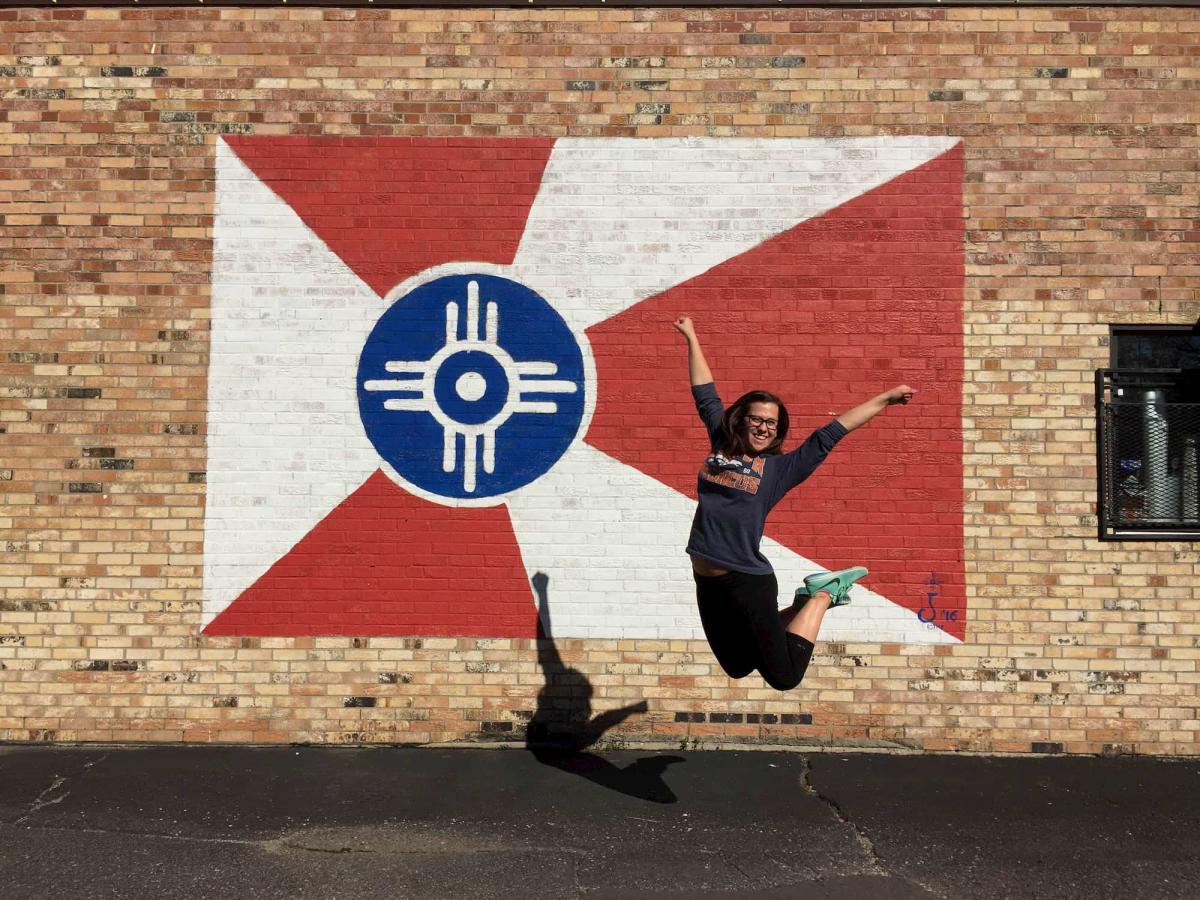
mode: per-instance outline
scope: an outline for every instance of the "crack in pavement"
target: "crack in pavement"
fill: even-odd
[[[544,853],[563,854],[569,857],[586,858],[592,851],[586,848],[531,845],[484,845],[450,846],[424,845],[409,847],[397,846],[395,840],[388,842],[392,846],[355,848],[346,846],[326,847],[307,845],[294,839],[280,838],[225,838],[125,829],[35,825],[20,826],[25,830],[33,831],[143,838],[182,843],[226,845],[260,849],[268,852],[292,850],[333,855],[355,853],[378,854],[401,856],[432,855],[458,855],[522,853]],[[6,827],[19,827],[15,822]]]
[[[329,854],[334,855],[356,853],[369,854],[376,853],[375,849],[365,848],[354,848],[350,847],[332,848],[313,847],[289,842],[280,842],[275,845],[290,849],[316,853]],[[275,842],[261,842],[264,843],[277,843]]]
[[[730,859],[726,859],[725,862],[732,867],[745,878],[748,883],[753,886],[757,886],[755,879],[748,873],[734,860]]]
[[[20,825],[24,823],[32,816],[42,809],[62,802],[69,796],[71,792],[64,792],[60,795],[49,800],[47,796],[60,789],[68,780],[70,776],[65,776],[56,774],[50,786],[45,789],[34,799],[26,813],[14,821],[13,825]],[[83,764],[78,774],[83,774],[87,770],[107,759],[110,754],[106,753],[97,759]]]
[[[869,870],[872,874],[890,876],[881,857],[875,848],[871,839],[861,827],[849,819],[838,802],[817,789],[811,780],[812,770],[808,756],[801,756],[801,789],[827,805],[833,813],[838,823],[850,826],[858,843],[866,853],[870,861]]]
[[[77,834],[127,836],[173,841],[191,841],[203,843],[243,845],[261,845],[268,842],[253,840],[225,838],[213,838],[119,829],[36,825],[23,826],[26,831],[65,832]],[[18,820],[8,827],[16,827],[22,820]]]
[[[863,828],[848,818],[840,804],[834,799],[818,790],[812,782],[812,770],[808,757],[802,757],[801,786],[803,791],[817,798],[828,806],[839,823],[849,826],[853,831],[859,844],[869,855],[872,873],[891,878],[895,877],[916,885],[925,891],[942,900],[949,900],[947,895],[926,883],[905,875],[889,872],[885,866],[883,858],[876,849],[873,842]]]
[[[25,822],[33,815],[45,807],[60,803],[69,796],[69,792],[65,792],[59,796],[52,799],[45,799],[47,795],[59,789],[66,783],[67,778],[55,774],[53,781],[49,787],[45,789],[35,798],[27,812],[15,821],[13,825],[19,825]]]

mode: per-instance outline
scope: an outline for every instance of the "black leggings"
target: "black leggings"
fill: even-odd
[[[814,649],[813,643],[802,637],[786,631],[778,616],[778,583],[774,574],[756,575],[732,571],[720,576],[704,576],[694,573],[700,617],[707,640],[723,670],[732,678],[743,678],[756,669],[771,687],[783,691],[796,687],[804,676]]]

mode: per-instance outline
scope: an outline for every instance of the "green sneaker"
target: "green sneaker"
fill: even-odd
[[[802,589],[808,597],[823,590],[829,593],[831,597],[831,607],[846,605],[850,602],[850,589],[853,584],[867,575],[869,571],[864,567],[858,566],[832,572],[827,571],[811,574],[804,579],[804,587],[796,592],[798,597]]]

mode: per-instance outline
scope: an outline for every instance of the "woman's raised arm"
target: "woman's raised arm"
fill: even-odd
[[[906,404],[912,399],[915,392],[912,388],[906,385],[898,385],[892,389],[869,400],[838,416],[837,421],[845,427],[847,431],[852,431],[865,424],[888,406],[898,404]]]
[[[706,361],[695,332],[694,326],[690,317],[682,316],[673,323],[675,328],[687,339],[690,384],[694,386],[712,383],[714,379],[711,371]]]

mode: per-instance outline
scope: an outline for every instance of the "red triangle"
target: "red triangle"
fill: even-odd
[[[816,474],[777,506],[768,521],[767,535],[799,553],[832,568],[861,564],[872,570],[865,585],[961,638],[965,632],[961,402],[963,374],[963,265],[962,152],[958,148],[590,329],[599,386],[598,402],[587,439],[592,445],[692,497],[707,442],[688,390],[686,348],[670,323],[679,315],[692,315],[725,404],[760,386],[781,395],[793,419],[788,449],[839,413],[903,381],[919,390],[912,405],[890,409],[844,440]]]
[[[355,635],[535,637],[537,630],[537,610],[506,507],[447,508],[410,495],[377,471],[203,630],[209,635]]]
[[[398,283],[430,267],[458,260],[506,264],[512,262],[554,142],[547,139],[453,139],[230,136],[225,140],[243,162],[286,203],[367,284],[382,296]]]

